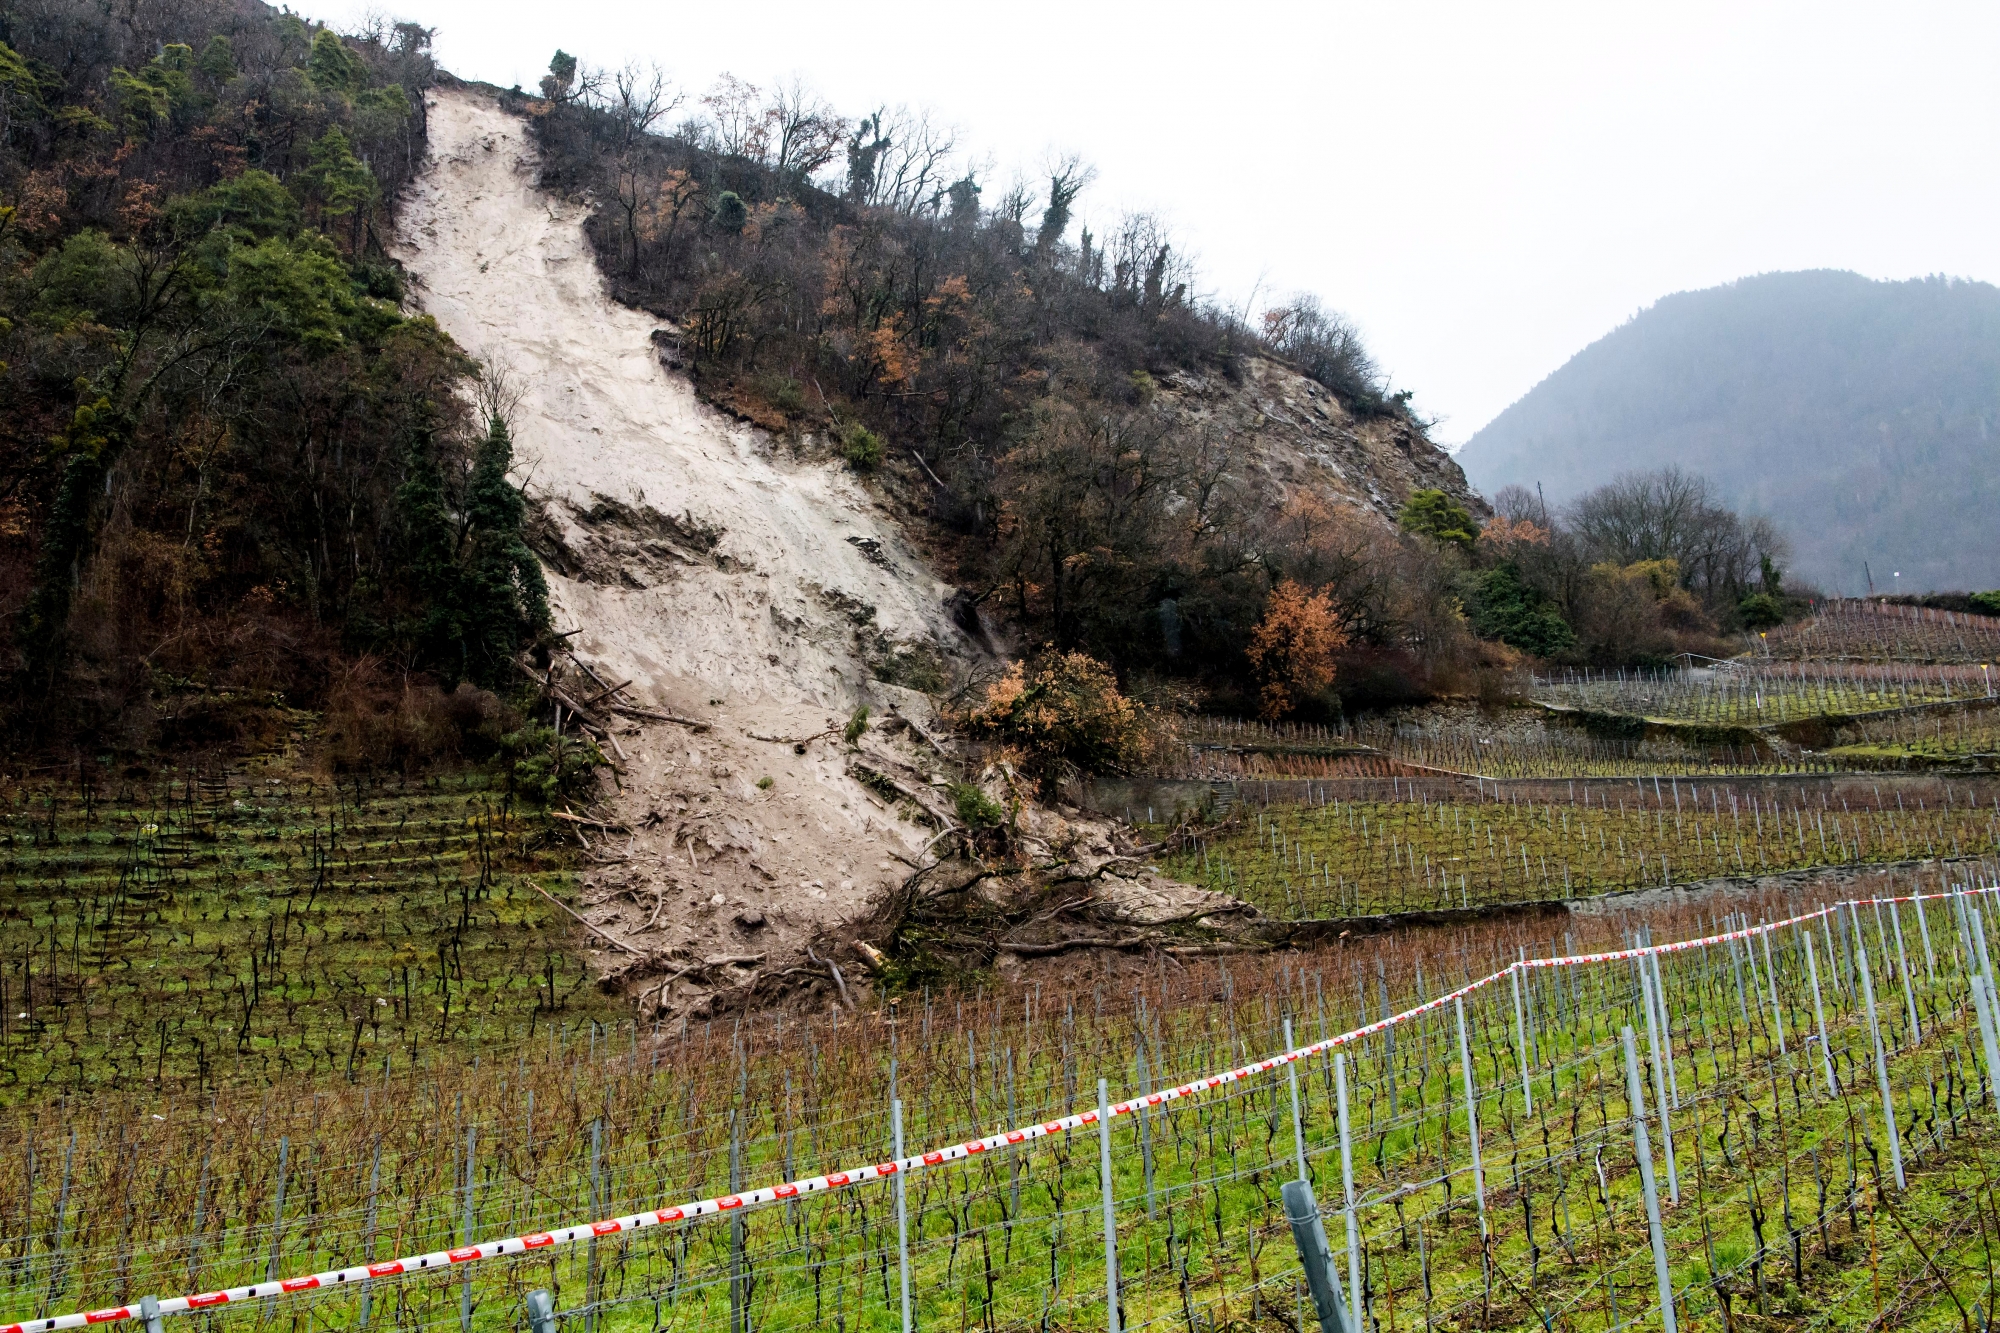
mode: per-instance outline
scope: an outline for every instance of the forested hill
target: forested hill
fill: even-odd
[[[1990,587],[2000,582],[2000,554],[1991,542],[1990,519],[2000,506],[2000,473],[1991,465],[2000,421],[2000,288],[1944,278],[1882,283],[1837,270],[1762,275],[1713,289],[1670,295],[1582,351],[1475,435],[1458,456],[1471,482],[1489,493],[1511,483],[1542,487],[1553,506],[1626,471],[1674,464],[1715,479],[1727,503],[1769,514],[1793,540],[1792,573],[1832,591],[1865,591],[1864,561],[1879,588],[1909,591]]]

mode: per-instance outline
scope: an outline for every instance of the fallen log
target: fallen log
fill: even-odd
[[[698,732],[706,732],[711,728],[709,723],[696,719],[684,717],[661,711],[633,705],[613,703],[610,707],[610,711],[622,715],[641,719],[665,722],[686,726]]]
[[[586,928],[621,950],[642,958],[651,957],[647,951],[640,949],[605,931],[587,920],[574,910],[539,885],[530,881],[530,885],[545,898],[575,919]]]
[[[549,811],[550,817],[556,819],[606,832],[623,832],[630,833],[630,829],[625,825],[581,817],[567,811]]]

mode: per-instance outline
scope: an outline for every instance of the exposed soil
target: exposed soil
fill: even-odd
[[[946,609],[954,590],[929,572],[885,504],[842,467],[793,457],[783,443],[698,401],[686,378],[664,366],[654,336],[662,322],[609,300],[582,229],[589,208],[539,192],[528,128],[475,89],[438,91],[430,108],[432,162],[403,205],[397,254],[411,275],[415,302],[472,354],[503,371],[520,396],[513,414],[518,478],[544,509],[542,544],[556,620],[579,659],[641,707],[701,721],[707,730],[627,715],[613,731],[624,758],[597,811],[615,831],[573,825],[592,859],[578,911],[595,930],[593,958],[652,1011],[683,1012],[762,990],[808,960],[807,947],[845,941],[922,860],[941,758],[918,734],[931,717],[927,695],[882,680],[963,668],[980,654]],[[859,705],[872,707],[877,724],[851,749],[839,732]],[[857,763],[877,774],[873,790],[854,775]]]

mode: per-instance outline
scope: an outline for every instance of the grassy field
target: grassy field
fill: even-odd
[[[1762,787],[1739,792],[1729,784],[1703,780],[1657,791],[1638,784],[1613,795],[1600,788],[1573,803],[1449,800],[1344,801],[1238,810],[1231,826],[1196,838],[1162,863],[1168,874],[1246,899],[1279,918],[1330,917],[1550,900],[1729,876],[1744,876],[1828,866],[1990,855],[2000,850],[2000,794],[1972,784],[1940,787],[1945,799],[1904,798],[1896,789],[1799,790],[1775,800]]]
[[[0,821],[0,1103],[150,1086],[162,1089],[372,1070],[441,1048],[456,1056],[524,1036],[544,1023],[608,1017],[609,1005],[563,942],[557,911],[529,886],[531,878],[561,892],[566,872],[538,852],[541,821],[517,819],[482,774],[359,785],[255,769],[196,772],[106,783],[45,781],[8,788]]]
[[[1749,948],[1721,945],[1659,959],[1660,1005],[1647,1005],[1634,963],[1529,970],[1517,994],[1508,976],[1451,1005],[1354,1045],[1339,1076],[1329,1059],[1251,1077],[1115,1126],[1112,1182],[1125,1328],[1298,1327],[1302,1297],[1277,1185],[1298,1173],[1293,1113],[1322,1205],[1345,1201],[1339,1105],[1345,1083],[1361,1297],[1380,1329],[1658,1327],[1619,1029],[1636,1029],[1672,1284],[1683,1327],[1959,1328],[1958,1305],[1990,1304],[1991,1167],[1999,1122],[1966,998],[1977,958],[1948,905],[1820,919]],[[674,1029],[552,1032],[472,1064],[155,1099],[135,1095],[9,1116],[0,1167],[0,1302],[21,1315],[137,1293],[222,1285],[672,1203],[887,1157],[890,1090],[906,1103],[911,1151],[1088,1106],[1102,1077],[1118,1096],[1235,1065],[1281,1048],[1287,1020],[1303,1042],[1382,1016],[1514,959],[1622,943],[1637,918],[1580,919],[1558,938],[1503,925],[1290,956],[1178,963],[1094,993],[1036,991],[907,1001],[894,1010],[806,1020],[778,1015]],[[569,1329],[891,1330],[901,1323],[894,1186],[884,1183],[504,1260],[200,1316],[212,1326],[519,1328],[527,1289],[552,1289]],[[1103,1329],[1106,1285],[1098,1144],[1090,1131],[911,1176],[906,1186],[912,1293],[919,1328]],[[1718,923],[1686,910],[1644,918],[1659,939],[1708,930]],[[1879,1087],[1887,1076],[1905,1185],[1897,1186]],[[1327,1230],[1346,1274],[1346,1223],[1335,1210]]]

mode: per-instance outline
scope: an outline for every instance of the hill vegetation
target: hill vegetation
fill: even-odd
[[[426,31],[410,23],[346,38],[262,6],[199,3],[121,12],[57,3],[0,10],[0,430],[0,667],[8,682],[5,724],[21,741],[87,750],[269,741],[280,704],[318,709],[346,700],[356,727],[401,715],[360,757],[379,763],[425,750],[449,756],[474,732],[489,750],[507,724],[492,696],[444,697],[457,683],[499,681],[522,638],[542,621],[539,572],[520,541],[522,498],[507,477],[512,451],[503,423],[476,402],[476,369],[430,320],[403,311],[401,277],[382,247],[389,201],[425,160],[424,91],[437,76]],[[413,670],[429,673],[413,690],[386,683]]]
[[[1248,445],[1240,433],[1195,419],[1173,401],[1190,381],[1244,386],[1249,358],[1273,358],[1310,378],[1344,420],[1395,422],[1403,451],[1438,454],[1400,396],[1388,394],[1354,329],[1311,297],[1296,297],[1250,323],[1199,298],[1192,263],[1155,216],[1124,216],[1099,236],[1075,220],[1092,172],[1075,158],[1052,163],[1043,179],[995,194],[946,129],[901,111],[846,118],[797,83],[763,91],[728,77],[697,99],[683,98],[655,72],[589,70],[559,52],[539,90],[512,98],[536,127],[545,187],[595,200],[590,230],[601,267],[618,298],[676,322],[668,357],[690,370],[703,396],[807,448],[819,448],[905,496],[925,515],[942,562],[966,591],[965,603],[1016,629],[1026,644],[1087,653],[1119,671],[1193,678],[1230,694],[1244,688],[1246,637],[1285,581],[1336,590],[1357,659],[1371,660],[1406,693],[1458,682],[1477,656],[1440,586],[1417,570],[1430,555],[1383,524],[1320,499],[1261,505],[1247,487]]]
[[[1991,588],[2000,581],[1984,526],[2000,501],[2000,483],[1989,463],[2000,419],[2000,290],[1983,283],[1938,278],[1878,283],[1844,271],[1765,274],[1717,288],[1668,296],[1583,350],[1474,436],[1458,454],[1472,481],[1491,492],[1509,484],[1541,486],[1549,505],[1559,505],[1621,473],[1675,465],[1711,478],[1723,503],[1766,516],[1792,536],[1797,576],[1834,593],[1886,592]]]

